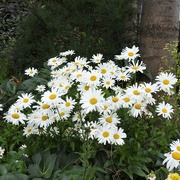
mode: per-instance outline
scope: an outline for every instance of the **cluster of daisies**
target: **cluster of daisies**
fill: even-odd
[[[41,96],[38,100],[33,93],[22,93],[14,104],[9,109],[5,114],[4,119],[15,125],[24,124],[23,134],[26,136],[30,136],[32,134],[38,134],[52,132],[52,134],[59,134],[59,128],[56,126],[59,121],[70,121],[73,126],[66,129],[68,135],[69,133],[75,131],[82,139],[85,132],[89,132],[88,138],[94,139],[103,145],[110,144],[120,145],[124,144],[124,138],[126,138],[126,134],[122,128],[120,127],[121,119],[118,115],[117,111],[124,108],[128,110],[129,116],[132,116],[136,118],[144,115],[151,117],[155,114],[150,112],[148,106],[155,106],[156,114],[165,118],[170,119],[173,112],[173,106],[163,101],[157,104],[154,94],[160,91],[163,91],[168,94],[172,93],[173,86],[177,80],[172,73],[160,73],[156,78],[156,83],[135,83],[126,87],[122,87],[122,84],[131,82],[133,74],[139,72],[143,73],[146,68],[145,64],[137,59],[140,56],[138,47],[133,46],[132,48],[125,48],[120,55],[115,55],[115,61],[109,60],[105,61],[102,54],[93,55],[91,59],[79,56],[73,57],[75,53],[73,50],[62,52],[56,57],[50,58],[47,63],[50,68],[50,81],[46,84],[39,84],[36,89]],[[38,69],[30,68],[25,70],[25,74],[32,77],[38,75]],[[127,66],[120,67],[115,63],[123,60]]]

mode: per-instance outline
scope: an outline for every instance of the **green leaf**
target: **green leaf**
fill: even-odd
[[[36,153],[38,154],[34,154],[32,157],[33,162],[38,165],[39,165],[42,159],[42,157],[40,153]]]
[[[42,171],[38,165],[36,164],[31,164],[28,166],[28,170],[30,174],[34,177],[42,177]]]
[[[45,163],[45,175],[42,177],[46,178],[50,178],[52,175],[52,173],[54,169],[54,165],[57,158],[57,155],[55,154],[51,154],[47,159]]]
[[[146,175],[139,166],[131,165],[129,165],[128,168],[129,172],[130,170],[132,174],[137,174],[137,175],[142,177],[146,177]]]
[[[0,174],[3,175],[7,173],[8,171],[6,167],[2,165],[0,165]]]

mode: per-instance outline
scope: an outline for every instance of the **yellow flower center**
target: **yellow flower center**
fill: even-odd
[[[112,100],[114,103],[118,102],[119,99],[117,97],[113,97]]]
[[[135,108],[137,109],[141,109],[141,104],[137,104],[139,103],[135,104]]]
[[[112,123],[112,118],[111,117],[107,117],[106,120],[106,122],[111,123]]]
[[[168,85],[169,84],[169,80],[168,79],[164,79],[163,82],[164,85]]]
[[[84,86],[84,88],[87,92],[88,91],[90,87],[88,86]]]
[[[28,73],[33,74],[33,71],[32,70]]]
[[[82,74],[77,74],[76,78],[77,77],[78,78],[82,77]]]
[[[130,98],[126,97],[122,99],[125,101],[123,102],[129,102],[130,100]]]
[[[138,90],[134,90],[133,93],[135,95],[140,95],[140,92]]]
[[[52,60],[53,64],[54,63],[58,61],[55,59]]]
[[[114,139],[119,139],[120,138],[119,134],[115,134],[113,135]]]
[[[110,81],[108,81],[107,80],[106,85],[110,85]]]
[[[177,150],[180,151],[180,146],[177,146]]]
[[[162,111],[163,113],[167,113],[168,112],[167,109],[163,108]]]
[[[71,105],[70,102],[66,102],[65,106],[68,107]]]
[[[103,110],[106,110],[108,107],[109,106],[105,105],[104,106]]]
[[[64,116],[66,114],[64,112],[60,112],[60,116]]]
[[[32,132],[32,129],[28,129],[27,131],[28,133]]]
[[[69,89],[71,87],[67,85],[66,87],[65,85],[65,89]]]
[[[138,70],[139,67],[137,66],[133,66],[132,69],[134,70]]]
[[[180,152],[173,152],[172,155],[172,157],[176,160],[180,160]]]
[[[151,92],[151,89],[150,88],[146,88],[145,90],[147,93]]]
[[[96,81],[97,77],[93,75],[93,76],[90,77],[91,82],[92,81]]]
[[[28,98],[24,98],[23,102],[26,103],[30,100]]]
[[[104,136],[102,137],[106,137],[105,138],[109,136],[109,132],[105,131],[105,133],[104,131],[102,135]]]
[[[43,116],[40,118],[44,121],[46,121],[48,117],[47,116]]]
[[[129,56],[131,57],[135,55],[134,54],[133,52],[129,52],[128,55]]]
[[[90,100],[90,104],[94,105],[95,104],[97,103],[97,99],[95,98],[91,98]]]
[[[127,77],[123,75],[120,76],[121,79],[125,79]]]
[[[101,72],[103,74],[105,74],[107,72],[106,69],[102,69]]]
[[[53,100],[58,96],[55,94],[51,94],[49,97],[49,99]]]
[[[51,106],[47,104],[43,104],[42,107],[43,109],[47,109]]]
[[[17,119],[21,118],[20,117],[19,114],[15,113],[13,115],[12,113],[12,118]]]

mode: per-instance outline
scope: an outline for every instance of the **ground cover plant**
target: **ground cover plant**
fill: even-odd
[[[89,59],[75,54],[75,51],[71,50],[61,52],[55,57],[50,58],[44,65],[44,68],[38,69],[31,67],[25,70],[26,79],[22,81],[15,78],[1,85],[1,99],[4,103],[1,105],[0,110],[4,112],[1,122],[3,128],[3,132],[0,136],[1,147],[0,150],[0,179],[13,179],[17,178],[26,179],[48,179],[85,180],[136,179],[158,179],[156,180],[179,178],[180,146],[179,133],[178,104],[175,92],[175,86],[178,80],[174,74],[170,72],[160,72],[152,82],[138,82],[139,75],[144,74],[151,79],[151,76],[144,63],[139,60],[140,56],[138,47],[124,48],[119,55],[115,55],[113,60],[107,59],[100,53],[95,54]]]

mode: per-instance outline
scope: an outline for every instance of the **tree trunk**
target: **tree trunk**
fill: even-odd
[[[165,47],[166,43],[169,43],[173,41],[178,41],[179,21],[179,8],[180,0],[142,0],[142,12],[140,26],[140,50],[142,61],[146,64],[148,69],[152,72],[153,80],[158,73],[160,68],[162,67],[166,68],[163,62],[162,61],[162,57],[167,53],[162,49]],[[173,59],[169,58],[169,62],[168,62],[170,66],[173,66]]]

